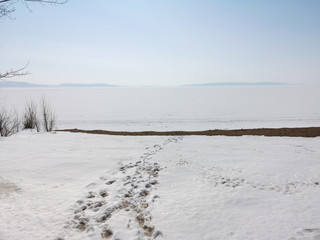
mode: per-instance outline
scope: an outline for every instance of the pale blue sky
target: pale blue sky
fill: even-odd
[[[233,1],[177,0],[90,0],[69,0],[65,5],[57,6],[30,4],[33,13],[29,12],[21,2],[16,5],[17,11],[13,14],[15,20],[4,19],[0,20],[0,70],[20,67],[30,61],[29,70],[32,74],[18,80],[36,83],[105,83],[123,85],[173,85],[215,82],[261,82],[266,81],[296,83],[320,83],[320,1],[316,0]]]

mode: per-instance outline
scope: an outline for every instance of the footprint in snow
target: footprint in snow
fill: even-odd
[[[302,230],[296,233],[297,236],[289,238],[288,240],[320,240],[320,229],[318,228],[307,228]]]
[[[157,240],[161,240],[164,239],[163,233],[161,231],[157,231],[153,234],[153,238]]]
[[[123,181],[115,196],[109,194],[106,188],[102,187],[99,191],[90,191],[85,195],[83,199],[77,201],[77,205],[75,209],[74,215],[68,223],[68,227],[76,228],[91,237],[99,237],[99,239],[117,239],[117,233],[107,225],[108,220],[117,216],[115,213],[122,211],[131,212],[128,214],[136,216],[127,223],[127,228],[131,230],[135,229],[141,233],[141,239],[155,239],[159,240],[164,239],[162,232],[155,229],[152,223],[152,217],[148,209],[151,203],[156,201],[160,198],[157,194],[150,198],[146,197],[151,194],[156,184],[158,184],[157,178],[159,173],[162,169],[158,163],[149,163],[153,156],[163,149],[163,146],[171,142],[177,142],[183,138],[168,138],[163,145],[157,144],[152,148],[148,148],[146,152],[140,157],[141,160],[127,164],[120,164],[119,170],[125,175],[120,179],[103,176],[99,178],[108,188],[117,181]],[[85,188],[95,188],[99,183],[90,183]],[[111,188],[118,188],[120,183]],[[117,172],[112,175],[116,176]]]

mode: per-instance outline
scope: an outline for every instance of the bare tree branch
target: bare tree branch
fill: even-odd
[[[3,73],[0,73],[0,80],[3,79],[8,79],[10,78],[24,76],[30,74],[29,72],[23,71],[28,67],[29,63],[22,68],[14,70],[12,69]]]
[[[31,2],[39,2],[53,4],[63,4],[67,2],[67,0],[63,1],[57,0],[24,0],[22,1]],[[17,2],[17,0],[0,0],[0,4],[2,3],[13,2]]]
[[[16,10],[15,9],[13,6],[14,2],[10,2],[7,0],[3,0],[1,1],[0,2],[0,20],[3,17],[9,17],[7,18],[12,19],[11,14],[12,13]]]
[[[19,1],[19,0],[0,0],[0,19],[3,17],[7,17],[11,19],[12,19],[11,14],[12,13],[16,10],[13,5]],[[61,5],[66,3],[68,1],[66,0],[20,0],[21,1],[25,4],[27,9],[30,11],[32,11],[31,10],[27,4],[32,2],[35,3],[39,3],[55,5]]]
[[[45,4],[58,5],[64,4],[68,1],[66,0],[0,0],[0,19],[4,17],[9,17],[7,18],[12,19],[11,14],[16,10],[14,6],[17,2],[22,1],[25,5],[27,9],[31,12],[31,10],[28,5],[29,2]],[[12,69],[3,73],[0,72],[0,80],[5,79],[16,77],[24,76],[29,74],[29,72],[25,71],[24,71],[27,67],[29,63],[27,65],[22,68],[14,70]]]
[[[37,2],[50,4],[59,5],[65,4],[67,1],[68,0],[63,1],[57,0],[26,0],[24,1],[31,2]]]

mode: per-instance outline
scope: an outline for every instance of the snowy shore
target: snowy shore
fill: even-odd
[[[25,131],[11,137],[1,139],[0,172],[0,185],[2,189],[15,186],[12,190],[0,193],[0,240],[41,239],[203,239],[284,239],[292,240],[320,239],[320,210],[318,204],[320,197],[320,149],[320,138],[302,138],[245,136],[241,137],[203,136],[145,136],[133,137],[63,133],[34,133]]]

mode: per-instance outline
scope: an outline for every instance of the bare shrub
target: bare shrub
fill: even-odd
[[[44,130],[44,131],[51,132],[55,126],[55,122],[56,122],[55,118],[55,114],[51,107],[47,101],[45,97],[42,98],[41,107],[41,113],[43,122],[42,122]]]
[[[16,133],[20,131],[21,129],[21,121],[17,112],[15,110],[12,120],[13,120],[12,124],[13,123],[12,127],[14,128],[14,133]]]
[[[34,101],[26,101],[25,110],[22,121],[19,118],[19,116],[16,111],[9,112],[4,109],[0,110],[0,136],[4,137],[9,136],[20,131],[22,129],[35,129],[39,132],[43,128],[44,131],[49,132],[53,131],[55,127],[56,121],[55,114],[50,105],[47,101],[45,97],[43,97],[41,103],[41,107],[40,118],[39,115],[37,106]]]
[[[20,129],[20,124],[19,120],[18,115],[16,112],[12,113],[9,113],[4,109],[0,111],[0,136],[5,137],[9,136],[19,131]]]
[[[37,108],[36,104],[32,101],[27,101],[26,104],[24,116],[23,123],[23,129],[35,129],[39,132],[40,131],[39,122],[38,124]]]

